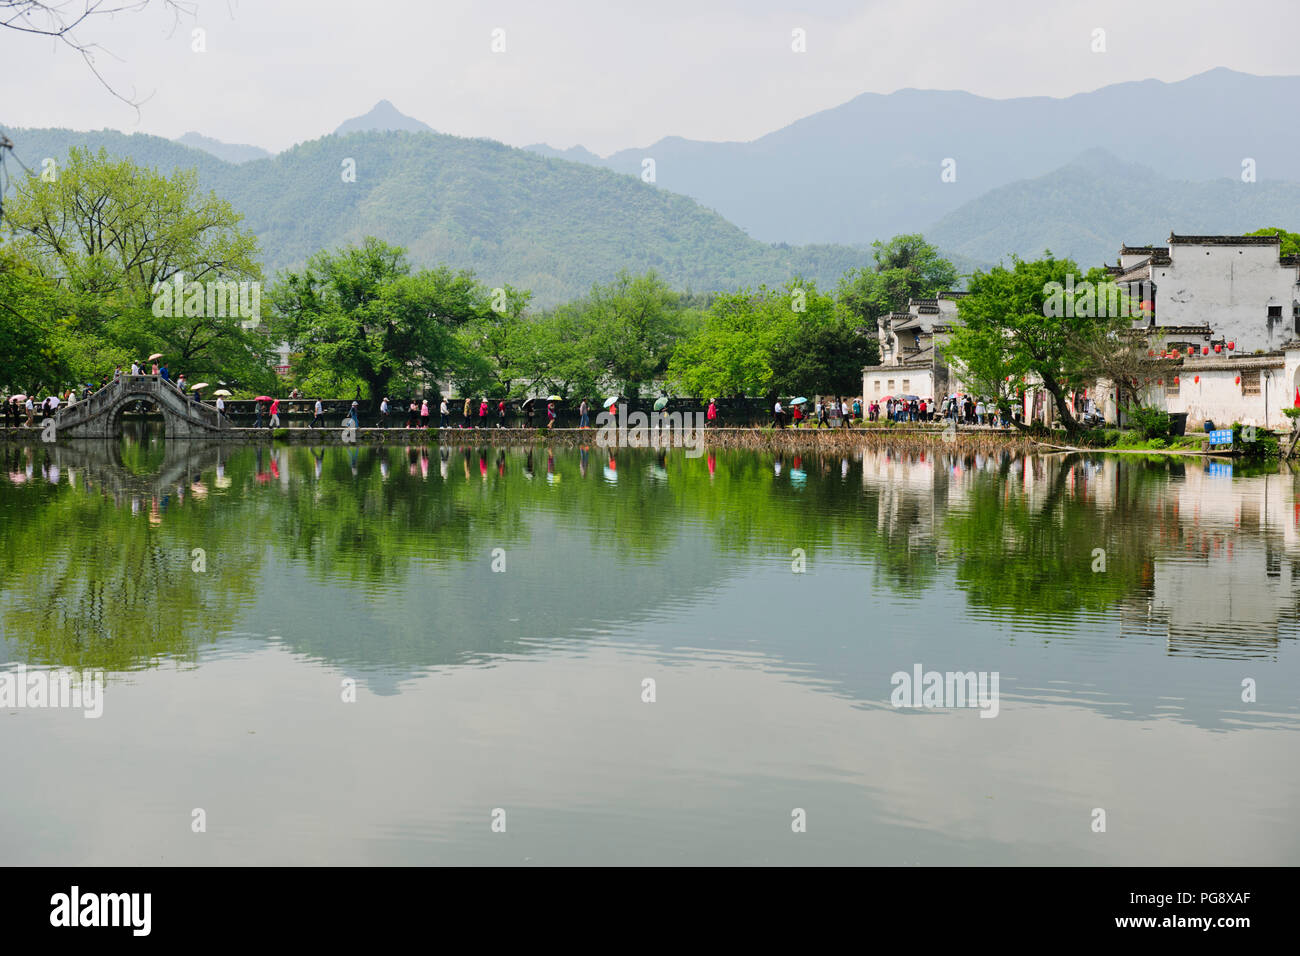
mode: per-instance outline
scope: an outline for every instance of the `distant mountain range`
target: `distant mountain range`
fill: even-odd
[[[420,121],[401,113],[389,100],[383,99],[364,115],[346,120],[335,129],[335,135],[343,135],[355,132],[389,131],[424,132],[433,133],[437,131]]]
[[[671,137],[601,159],[579,146],[560,154],[545,145],[530,148],[638,176],[645,158],[655,159],[657,185],[689,196],[722,214],[755,237],[771,241],[859,243],[921,229],[990,190],[1023,179],[1041,176],[1072,161],[1084,148],[1099,147],[1126,161],[1142,163],[1174,179],[1197,180],[1240,177],[1243,159],[1254,159],[1260,183],[1300,179],[1300,125],[1289,120],[1300,97],[1300,76],[1256,76],[1218,68],[1172,84],[1153,80],[1121,83],[1066,98],[1033,97],[995,100],[963,92],[906,89],[889,94],[865,94],[749,142],[703,142]],[[944,160],[955,160],[956,181],[941,181]]]
[[[190,148],[202,150],[227,162],[239,163],[272,157],[273,153],[256,146],[243,144],[230,144],[190,131],[174,141]]]
[[[508,283],[534,291],[534,304],[545,306],[579,296],[623,271],[657,270],[672,285],[683,290],[708,291],[781,283],[797,273],[832,288],[846,270],[871,263],[870,250],[839,245],[788,246],[762,243],[688,198],[606,170],[544,157],[489,140],[466,139],[426,132],[355,132],[300,144],[272,158],[234,164],[165,139],[141,134],[18,129],[9,132],[21,160],[36,169],[44,156],[63,158],[72,146],[100,148],[166,172],[177,167],[195,167],[201,186],[231,201],[260,240],[263,261],[270,271],[301,265],[308,256],[374,235],[407,248],[414,263],[470,268],[491,285]],[[355,181],[346,181],[342,172],[355,169]]]
[[[1186,234],[1239,234],[1279,223],[1300,226],[1300,183],[1269,181],[1246,182],[1225,178],[1202,182],[1177,181],[1141,165],[1124,162],[1105,150],[1091,149],[1068,164],[1045,175],[1008,184],[967,203],[925,230],[926,237],[944,250],[983,261],[997,261],[1013,253],[1036,258],[1049,248],[1055,256],[1074,258],[1083,268],[1117,261],[1119,245],[1165,245],[1171,232]]]
[[[867,94],[748,143],[707,143],[674,138],[602,158],[580,146],[561,151],[540,143],[520,150],[493,141],[444,136],[383,100],[367,113],[341,123],[335,133],[272,156],[257,147],[225,144],[193,132],[175,141],[110,131],[12,130],[17,156],[31,167],[76,145],[100,146],[162,170],[195,166],[202,184],[231,200],[263,242],[264,260],[271,269],[300,265],[307,255],[373,234],[408,247],[416,261],[472,268],[484,279],[532,288],[540,305],[567,299],[623,270],[657,269],[674,285],[701,291],[783,281],[796,272],[832,285],[847,268],[870,263],[869,242],[904,232],[923,232],[966,272],[1014,253],[1032,257],[1048,249],[1089,266],[1113,260],[1120,243],[1162,243],[1171,231],[1193,234],[1245,231],[1274,223],[1300,230],[1300,126],[1285,120],[1300,95],[1300,77],[1260,77],[1219,69],[1176,83],[1124,83],[1071,97],[993,100],[958,92],[905,90],[889,95]],[[339,168],[346,158],[356,163],[356,182],[343,183]],[[655,158],[656,182],[640,180],[643,158]],[[1244,159],[1253,159],[1257,182],[1240,180]],[[941,181],[944,159],[954,160],[955,181]]]

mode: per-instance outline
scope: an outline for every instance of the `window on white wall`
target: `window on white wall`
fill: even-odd
[[[1260,395],[1260,372],[1257,368],[1252,370],[1243,370],[1241,374],[1241,387],[1243,395]]]
[[[878,395],[881,391],[881,381],[877,379],[878,380],[874,380],[874,392]]]

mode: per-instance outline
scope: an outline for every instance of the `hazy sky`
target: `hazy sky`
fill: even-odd
[[[145,11],[92,20],[78,34],[103,46],[95,65],[118,90],[147,99],[139,113],[111,97],[75,54],[52,41],[0,29],[0,125],[110,128],[175,137],[191,129],[230,142],[252,143],[275,151],[324,134],[383,98],[441,132],[497,139],[512,144],[584,145],[602,154],[675,135],[707,140],[750,139],[865,92],[889,92],[903,87],[962,89],[988,96],[1067,95],[1134,78],[1174,81],[1219,65],[1262,75],[1296,73],[1294,37],[1300,34],[1300,4],[1293,0],[1086,0],[827,0],[805,4],[767,0],[641,0],[609,3],[557,0],[196,0],[197,16],[177,24],[156,0]],[[794,29],[806,30],[806,53],[792,51]],[[1094,29],[1105,29],[1105,53],[1092,52]],[[192,50],[195,27],[205,30],[206,52]],[[492,52],[493,29],[504,30],[505,52]]]

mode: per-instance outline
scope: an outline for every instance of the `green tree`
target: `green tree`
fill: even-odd
[[[412,272],[405,250],[369,236],[362,245],[314,255],[301,272],[289,272],[271,292],[275,328],[300,357],[300,374],[309,381],[354,381],[363,385],[372,399],[400,390],[423,388],[442,377],[459,373],[470,362],[466,343],[454,334],[467,323],[491,321],[491,292],[475,280],[471,272],[442,268]]]
[[[668,286],[659,275],[652,271],[636,277],[622,271],[611,284],[594,286],[589,297],[575,307],[587,313],[584,324],[589,326],[592,338],[591,355],[595,362],[626,395],[633,396],[642,388],[664,375],[675,344],[683,328],[683,298]]]
[[[1280,254],[1284,256],[1295,256],[1300,255],[1300,233],[1289,232],[1277,227],[1266,227],[1244,234],[1250,236],[1280,235],[1281,239],[1281,245]]]
[[[864,334],[875,335],[880,317],[891,312],[905,310],[909,298],[930,298],[953,288],[957,275],[955,267],[941,255],[936,247],[925,241],[921,234],[897,235],[886,242],[873,242],[874,265],[848,271],[840,281],[839,300]]]
[[[199,191],[194,170],[175,170],[169,177],[126,160],[75,148],[51,179],[33,175],[17,182],[14,197],[5,210],[5,226],[18,252],[32,262],[42,276],[61,285],[64,330],[90,346],[86,354],[97,354],[104,343],[137,359],[160,350],[175,369],[248,378],[269,376],[267,339],[251,327],[257,325],[261,274],[255,236],[240,227],[242,217],[223,199]],[[228,298],[244,282],[245,295]],[[108,370],[78,369],[87,375]],[[183,296],[172,296],[174,288],[186,291]]]
[[[1055,284],[1065,285],[1067,275],[1079,276],[1078,266],[1070,259],[1055,260],[1048,251],[1044,259],[1029,262],[1013,256],[1011,269],[999,265],[986,272],[977,271],[971,278],[969,294],[957,303],[962,324],[954,333],[945,350],[964,380],[979,384],[995,395],[1003,412],[1010,410],[1005,380],[1035,376],[1052,397],[1060,420],[1071,434],[1080,428],[1067,399],[1068,392],[1085,384],[1094,374],[1077,349],[1079,340],[1096,340],[1111,324],[1091,314],[1054,315],[1050,302]]]

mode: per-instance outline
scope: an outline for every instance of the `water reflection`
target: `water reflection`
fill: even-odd
[[[53,813],[68,847],[115,846],[119,863],[146,847],[188,861],[220,842],[169,844],[174,806],[139,800],[140,787],[185,801],[171,768],[182,766],[223,798],[254,859],[305,860],[321,845],[383,861],[423,862],[429,849],[480,862],[500,850],[475,841],[482,797],[581,823],[519,829],[562,860],[582,846],[638,859],[746,860],[737,847],[760,847],[765,859],[854,862],[1062,862],[1154,862],[1294,861],[1294,839],[1276,839],[1300,790],[1290,753],[1300,721],[1295,644],[1300,593],[1300,499],[1288,468],[1226,473],[1198,461],[1078,455],[954,454],[942,449],[775,455],[716,449],[703,456],[592,448],[238,446],[147,440],[4,448],[0,482],[2,652],[13,662],[107,668],[117,682],[103,722],[115,741],[12,717],[13,753],[76,769],[120,752],[132,759],[96,766],[117,836],[92,832],[70,786],[10,787],[2,801],[14,859],[35,858],[40,822]],[[889,674],[916,665],[1001,673],[1002,709],[996,721],[891,709]],[[786,837],[789,806],[813,806],[828,825],[805,844],[764,844],[771,819]],[[1088,842],[1086,808],[1112,807],[1125,839]],[[315,785],[343,759],[354,769],[345,797]],[[643,676],[658,675],[662,697],[652,720],[637,698]],[[369,697],[354,711],[338,705],[339,679],[352,677]],[[251,797],[222,782],[252,779],[264,787]],[[164,713],[178,744],[149,734]],[[1241,700],[1243,678],[1259,682],[1259,704]],[[1238,805],[1241,778],[1252,773],[1251,805]],[[275,827],[282,801],[302,826]],[[1194,841],[1176,824],[1186,816],[1202,828]],[[794,550],[805,554],[806,573],[792,573]]]
[[[859,566],[888,595],[922,600],[955,587],[971,612],[1052,636],[1071,622],[1106,613],[1124,632],[1162,633],[1170,655],[1237,657],[1274,656],[1282,640],[1293,639],[1300,602],[1300,511],[1293,474],[1286,467],[1229,480],[1215,463],[1054,455],[865,451],[851,457],[713,452],[700,460],[659,452],[609,454],[597,475],[588,470],[589,449],[296,447],[189,442],[130,442],[7,447],[0,496],[5,532],[8,623],[26,622],[43,635],[22,638],[36,658],[57,662],[63,644],[111,636],[116,660],[125,667],[157,652],[156,639],[134,652],[120,637],[143,614],[198,615],[209,634],[221,631],[221,596],[238,603],[271,564],[287,563],[332,585],[380,593],[422,566],[473,563],[489,540],[497,547],[556,548],[555,527],[564,527],[564,552],[545,563],[627,570],[672,558],[675,575],[704,586],[799,546],[809,555]],[[175,562],[199,545],[239,561],[240,573],[214,574],[202,589]],[[81,605],[107,588],[124,589],[129,600],[96,602],[93,615]],[[635,614],[634,600],[604,608],[609,615]],[[537,455],[544,458],[545,485],[531,485]],[[621,464],[641,479],[618,485]]]

